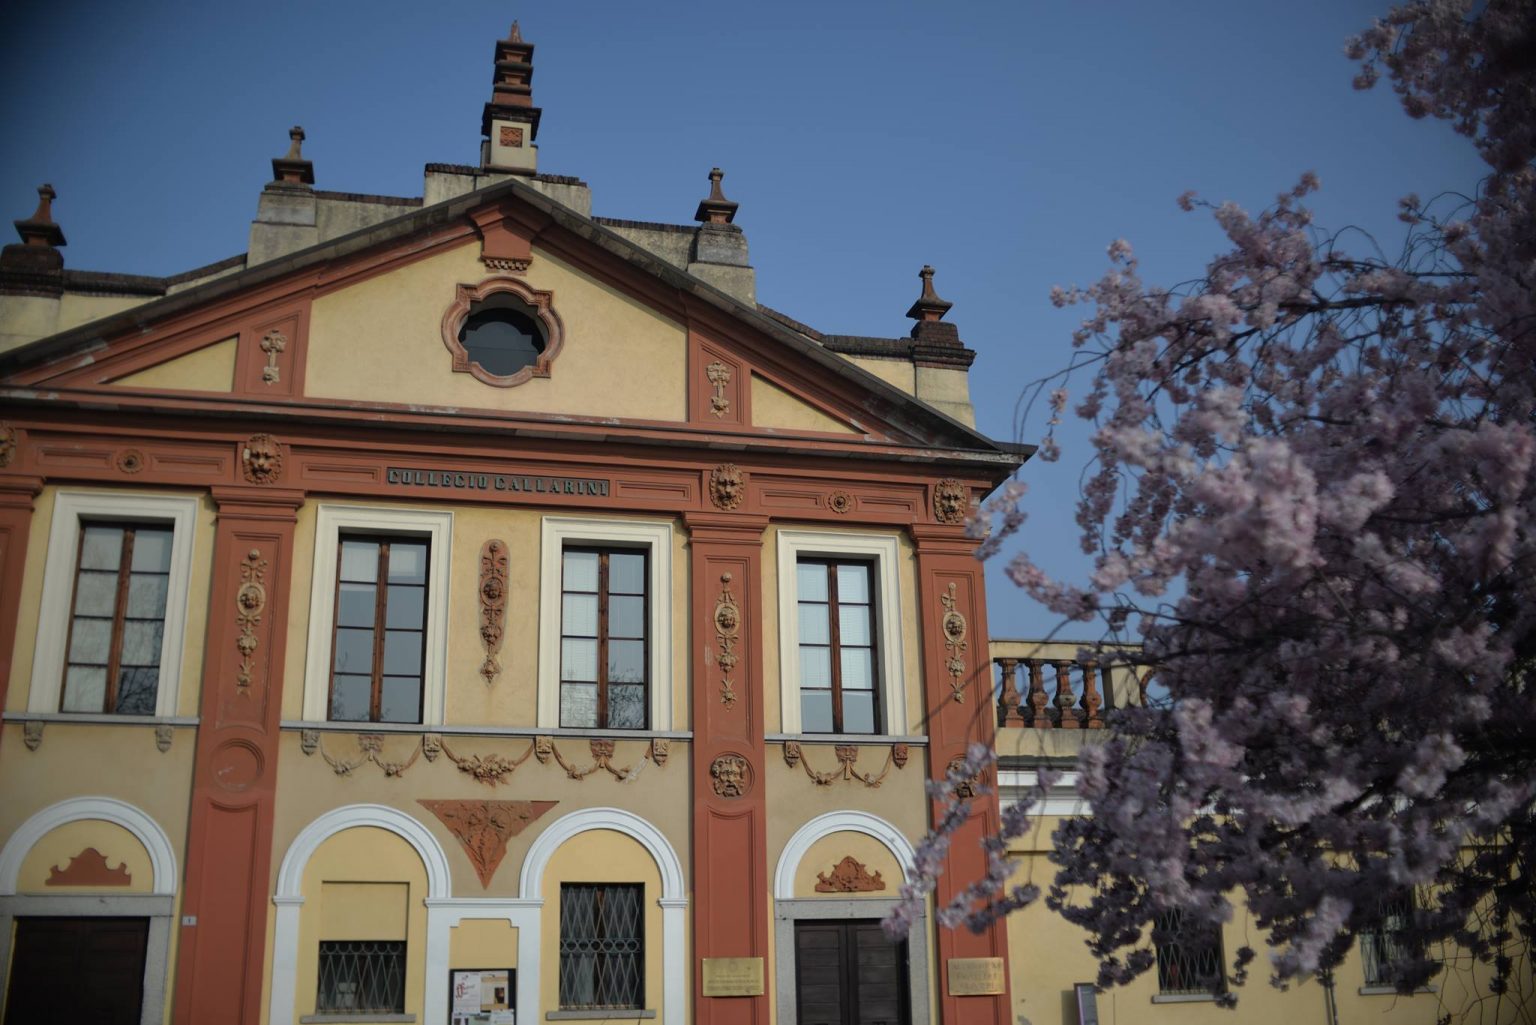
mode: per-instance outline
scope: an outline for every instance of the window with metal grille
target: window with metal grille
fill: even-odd
[[[172,528],[159,525],[104,523],[85,523],[81,529],[61,706],[61,711],[154,715],[164,634],[172,544]]]
[[[331,720],[416,723],[421,721],[429,543],[419,538],[341,535],[339,543],[329,714]]]
[[[648,639],[647,550],[569,547],[562,552],[562,591],[560,675],[560,726],[582,728],[645,729],[648,724]]]
[[[1416,959],[1417,953],[1406,939],[1414,908],[1413,896],[1409,893],[1383,902],[1379,923],[1360,932],[1359,939],[1365,982],[1369,986],[1393,986],[1393,965]]]
[[[1219,926],[1193,920],[1180,909],[1159,913],[1154,928],[1160,993],[1166,994],[1205,994],[1226,992]]]
[[[803,558],[797,562],[797,590],[801,727],[807,733],[873,734],[879,732],[878,665],[875,649],[876,626],[873,599],[874,568],[870,563]]]
[[[644,1007],[644,929],[641,884],[561,884],[561,916],[559,996],[561,1009],[639,1009]]]
[[[320,941],[316,1013],[404,1013],[406,943],[402,941]]]

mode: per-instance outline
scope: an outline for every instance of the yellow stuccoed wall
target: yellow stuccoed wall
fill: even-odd
[[[149,854],[141,842],[122,826],[101,820],[78,820],[53,829],[36,843],[23,861],[18,877],[18,893],[61,894],[79,892],[80,888],[48,885],[52,869],[66,870],[73,858],[87,848],[94,848],[104,856],[109,870],[115,872],[122,865],[130,875],[130,886],[93,886],[84,888],[112,894],[143,893],[153,892],[153,872]]]
[[[426,868],[409,842],[389,831],[371,827],[357,827],[337,833],[322,843],[311,858],[303,876],[304,903],[300,919],[294,1017],[315,1013],[318,982],[318,953],[320,941],[371,938],[365,936],[323,935],[322,923],[332,928],[346,929],[351,924],[328,915],[324,903],[327,881],[403,884],[406,888],[407,926],[404,938],[407,945],[405,1012],[423,1019],[426,942],[426,909],[423,903],[427,890]],[[364,932],[380,924],[371,918],[356,924]]]
[[[519,930],[505,920],[465,919],[450,930],[450,967],[465,969],[487,969],[516,968],[518,964],[517,947]]]
[[[755,373],[751,379],[752,422],[755,427],[777,428],[787,430],[855,434],[860,433],[843,422],[830,416]]]
[[[643,883],[645,888],[642,898],[646,946],[644,996],[645,1009],[656,1011],[658,1021],[665,1017],[662,996],[663,964],[669,958],[686,956],[684,951],[662,951],[662,914],[657,902],[661,894],[660,872],[647,850],[631,837],[614,831],[597,829],[581,833],[561,845],[545,870],[541,927],[544,937],[560,936],[560,892],[562,883]],[[547,941],[542,950],[539,1007],[550,1010],[559,1008],[559,948]],[[518,979],[519,986],[530,985],[532,980]]]
[[[58,486],[49,485],[36,498],[30,527],[23,582],[22,601],[17,620],[17,645],[12,664],[11,682],[6,695],[5,709],[8,713],[25,711],[27,706],[49,538]],[[200,674],[203,662],[216,512],[210,497],[202,496],[196,520],[177,712],[181,717],[198,715]],[[106,495],[185,495],[181,492],[96,488],[70,486],[64,490]]]
[[[226,393],[232,391],[238,342],[238,338],[229,338],[153,367],[125,376],[111,383],[116,387],[178,390],[194,390]]]
[[[682,326],[617,290],[535,248],[531,268],[519,277],[534,289],[553,292],[553,307],[564,326],[563,346],[551,365],[551,376],[508,388],[484,384],[469,374],[451,372],[451,356],[442,339],[441,318],[455,298],[458,283],[475,284],[492,276],[479,261],[480,244],[475,240],[315,300],[311,315],[305,385],[307,396],[468,408],[670,421],[686,420],[686,333]]]
[[[1246,943],[1258,952],[1247,985],[1236,990],[1239,1002],[1235,1015],[1208,1001],[1157,1003],[1152,999],[1158,990],[1155,967],[1132,983],[1097,995],[1098,1012],[1103,1025],[1211,1025],[1298,1025],[1309,1022],[1327,1023],[1324,989],[1313,980],[1293,985],[1283,992],[1269,986],[1266,938],[1234,894],[1235,917],[1223,927],[1222,954],[1229,973],[1236,950]],[[1007,919],[1012,994],[1017,1021],[1031,1025],[1053,1025],[1077,1021],[1072,986],[1096,979],[1097,963],[1085,945],[1087,934],[1045,907],[1043,900]],[[1471,1005],[1465,975],[1444,972],[1436,981],[1440,992],[1401,997],[1394,994],[1360,994],[1365,981],[1357,946],[1337,972],[1334,992],[1340,1025],[1431,1025],[1448,1009]],[[1010,853],[1019,866],[1011,880],[1014,884],[1032,881],[1045,890],[1054,878],[1056,868],[1045,860],[1050,838],[1060,819],[1049,816],[1040,818],[1041,828],[1010,844]],[[1491,1013],[1488,1022],[1513,1020]]]

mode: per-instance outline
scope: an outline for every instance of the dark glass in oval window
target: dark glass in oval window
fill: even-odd
[[[495,376],[509,376],[535,363],[545,347],[544,335],[531,309],[513,296],[497,295],[474,307],[459,331],[459,339],[471,361],[480,365],[486,372]]]

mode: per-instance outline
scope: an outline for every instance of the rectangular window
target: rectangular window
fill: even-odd
[[[60,711],[155,715],[170,577],[173,530],[160,524],[81,523]]]
[[[1154,932],[1160,993],[1170,995],[1218,994],[1226,991],[1219,926],[1193,920],[1182,911],[1176,909],[1157,914]]]
[[[635,549],[567,547],[562,551],[560,645],[560,726],[580,728],[645,729],[648,724],[648,578],[648,551]]]
[[[316,1003],[316,1014],[397,1014],[404,1013],[406,945],[404,941],[321,941],[319,945],[318,989]]]
[[[1379,924],[1361,931],[1359,937],[1365,983],[1369,986],[1393,986],[1394,965],[1415,959],[1416,953],[1407,943],[1407,934],[1413,914],[1413,899],[1410,893],[1384,902]]]
[[[330,689],[329,718],[338,721],[421,723],[430,546],[426,538],[339,536]]]
[[[878,634],[874,601],[874,567],[868,562],[801,557],[797,563],[797,613],[801,730],[807,733],[874,734],[880,731],[879,673],[875,647]]]
[[[632,1010],[644,1007],[644,923],[642,906],[643,886],[639,884],[561,884],[559,998],[561,1010]]]

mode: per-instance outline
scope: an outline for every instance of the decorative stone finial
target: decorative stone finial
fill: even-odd
[[[8,244],[0,252],[0,295],[29,295],[56,298],[63,294],[63,256],[57,249],[66,244],[62,229],[52,220],[51,203],[57,194],[51,185],[45,184],[38,188],[39,202],[31,217],[13,222],[22,242]]]
[[[514,20],[506,37],[496,41],[495,48],[492,97],[482,110],[481,133],[486,141],[482,143],[482,167],[508,173],[531,175],[536,172],[537,151],[535,146],[542,110],[533,105],[532,89],[534,45],[523,38],[518,20]]]
[[[302,157],[302,144],[306,136],[301,126],[294,125],[289,131],[290,145],[285,157],[272,158],[274,182],[295,186],[311,185],[315,182],[312,162]]]
[[[934,268],[925,264],[919,273],[923,283],[923,289],[920,297],[913,304],[905,316],[921,323],[940,321],[953,305],[937,296],[933,287]]]
[[[520,32],[519,21],[513,20],[508,38],[509,42],[519,43],[524,42]]]
[[[721,184],[723,173],[720,168],[714,167],[708,176],[711,183],[710,195],[700,202],[695,214],[695,220],[710,224],[727,224],[732,223],[739,204],[724,198]]]
[[[37,188],[39,200],[35,211],[30,218],[15,221],[14,224],[24,243],[30,246],[58,247],[67,244],[61,229],[51,218],[51,201],[58,196],[52,185],[45,183]]]

